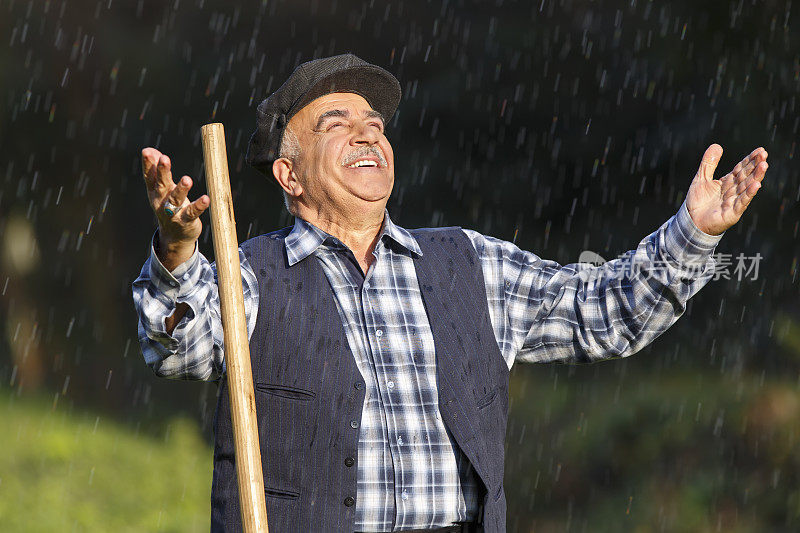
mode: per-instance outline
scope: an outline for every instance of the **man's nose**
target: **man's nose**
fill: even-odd
[[[358,121],[354,126],[354,133],[351,142],[355,144],[375,144],[380,140],[380,135],[378,131],[375,127],[364,121]]]

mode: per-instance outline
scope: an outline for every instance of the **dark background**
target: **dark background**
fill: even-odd
[[[71,411],[94,410],[143,431],[158,431],[165,419],[179,412],[195,419],[209,438],[216,386],[156,379],[145,366],[139,351],[130,287],[147,255],[155,220],[147,204],[140,168],[140,148],[151,145],[171,156],[175,172],[196,178],[192,198],[204,191],[200,125],[224,122],[240,240],[290,224],[277,188],[243,162],[257,103],[280,85],[299,62],[349,51],[394,73],[403,85],[403,100],[387,132],[396,154],[396,185],[389,207],[393,220],[406,227],[460,225],[511,241],[548,259],[570,263],[586,248],[609,259],[633,247],[678,210],[706,147],[714,141],[725,147],[718,178],[759,145],[768,149],[770,167],[762,188],[741,221],[726,233],[717,252],[762,257],[757,279],[719,279],[701,290],[676,326],[635,357],[588,366],[516,365],[514,371],[506,472],[510,530],[686,529],[792,529],[800,523],[800,462],[793,452],[800,434],[800,312],[797,283],[800,180],[796,163],[800,74],[798,7],[790,2],[507,1],[481,2],[271,1],[241,3],[183,0],[168,2],[100,1],[0,2],[0,59],[2,66],[0,193],[0,384],[17,395],[44,394]],[[200,251],[214,258],[207,224]]]

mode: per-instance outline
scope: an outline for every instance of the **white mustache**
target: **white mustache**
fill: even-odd
[[[342,162],[342,166],[348,166],[359,159],[369,155],[374,155],[379,161],[382,166],[386,167],[388,164],[380,148],[373,145],[372,145],[359,148],[347,155]]]

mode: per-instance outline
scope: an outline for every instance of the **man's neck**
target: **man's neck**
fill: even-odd
[[[364,274],[366,274],[374,259],[373,253],[384,222],[385,214],[385,209],[377,210],[367,213],[360,213],[356,216],[338,216],[340,215],[301,209],[296,215],[341,241],[352,251]]]

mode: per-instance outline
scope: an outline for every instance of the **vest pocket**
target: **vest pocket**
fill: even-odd
[[[283,398],[305,401],[311,401],[316,395],[313,391],[292,387],[280,385],[261,383],[255,383],[255,390]]]
[[[501,497],[503,494],[503,487],[502,483],[501,483],[496,490],[494,495],[493,498],[493,502],[497,502]]]
[[[302,531],[298,527],[300,520],[302,503],[298,492],[288,490],[269,488],[265,488],[265,500],[267,511],[269,530],[272,532],[289,532]]]
[[[278,489],[266,487],[265,490],[265,496],[270,497],[284,499],[293,500],[299,498],[299,492],[287,490]]]
[[[496,387],[487,394],[480,398],[476,399],[476,404],[478,409],[484,409],[494,401],[497,395],[498,390]]]

